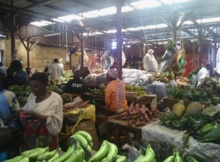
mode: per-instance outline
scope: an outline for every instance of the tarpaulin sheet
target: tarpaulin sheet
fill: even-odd
[[[142,139],[149,140],[153,140],[151,139],[163,141],[167,143],[176,147],[179,151],[181,155],[181,157],[185,158],[187,156],[191,156],[198,160],[200,162],[208,162],[206,161],[215,162],[219,162],[220,160],[220,153],[219,155],[220,149],[220,145],[206,142],[206,143],[199,142],[192,137],[189,137],[189,139],[188,143],[189,143],[188,147],[184,147],[183,142],[183,135],[184,135],[186,131],[173,130],[159,124],[159,121],[156,122],[148,125],[142,128]]]

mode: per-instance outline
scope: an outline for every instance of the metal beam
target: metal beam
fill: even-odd
[[[187,29],[183,29],[183,31],[189,34],[198,39],[198,36],[197,36]]]

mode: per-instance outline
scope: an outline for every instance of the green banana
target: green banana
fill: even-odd
[[[144,155],[140,155],[134,162],[138,162],[145,157]]]
[[[29,162],[30,161],[29,157],[25,157],[19,162]]]
[[[57,151],[54,156],[48,160],[46,161],[48,162],[52,162],[56,159],[59,158],[59,153]]]
[[[8,160],[2,162],[13,162],[22,160],[24,157],[22,156],[17,156],[13,158]]]
[[[144,158],[143,158],[136,162],[149,162],[153,161],[155,157],[155,153],[151,147],[150,144],[147,146],[147,150],[145,155]]]
[[[85,151],[86,149],[89,153],[90,150],[88,148],[89,145],[87,140],[86,139],[86,138],[79,134],[74,134],[71,138],[75,139],[74,140],[79,142],[80,144],[84,149]]]
[[[96,154],[92,157],[90,158],[89,162],[97,162],[102,160],[107,154],[109,149],[109,145],[107,141],[103,141],[103,142],[100,148]]]
[[[116,162],[126,162],[127,160],[128,159],[124,156],[122,156],[118,157],[117,155],[117,158]]]
[[[49,148],[47,147],[45,148],[40,148],[36,151],[29,154],[27,154],[25,155],[31,159],[29,160],[35,160],[39,155],[43,154],[48,151]]]
[[[104,158],[100,161],[102,162],[106,162],[107,161],[106,158]]]
[[[70,146],[65,154],[59,157],[52,162],[64,162],[66,160],[74,153],[75,149],[74,150],[72,146]]]
[[[77,132],[76,133],[76,134],[80,134],[81,135],[85,138],[86,138],[86,139],[90,145],[91,142],[92,144],[92,139],[91,135],[87,132],[83,131],[79,131]]]
[[[36,148],[34,149],[25,151],[21,153],[22,156],[26,156],[32,153],[37,152],[37,151],[43,149],[41,148]]]
[[[58,151],[57,150],[53,150],[55,151],[47,152],[38,156],[37,159],[38,160],[40,161],[47,160],[53,157]]]
[[[117,146],[115,144],[108,142],[109,146],[109,150],[107,156],[106,155],[106,160],[109,161],[115,157],[117,156],[118,150]]]
[[[180,156],[179,157],[179,152],[177,150],[175,157],[175,162],[183,162]]]
[[[154,158],[153,162],[156,162],[156,159]]]
[[[82,148],[78,142],[77,144],[77,148],[74,152],[65,162],[83,162],[85,156],[85,152]]]
[[[170,156],[163,161],[164,162],[174,162],[174,160],[175,156],[173,155],[171,156]]]
[[[188,155],[186,159],[187,161],[188,162],[199,162],[193,158],[194,157],[189,156]]]

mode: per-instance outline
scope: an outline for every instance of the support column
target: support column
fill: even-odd
[[[83,29],[81,29],[81,69],[80,69],[83,76],[84,62],[84,47],[83,34]]]
[[[217,47],[217,37],[215,35],[214,40],[214,61],[213,59],[214,63],[214,67],[212,68],[216,68],[216,59],[218,50]]]
[[[15,44],[15,33],[14,29],[15,23],[15,17],[13,9],[13,0],[11,0],[11,55],[12,61],[16,59]]]
[[[117,66],[118,76],[121,80],[122,78],[122,30],[121,32],[122,28],[122,14],[121,10],[122,6],[122,3],[118,2],[117,7],[117,16],[116,14],[117,18]]]
[[[30,67],[30,41],[28,37],[27,42],[27,66],[28,70]],[[28,71],[28,76],[30,74],[30,70],[29,70]]]
[[[198,31],[199,36],[199,40],[198,43],[199,41],[198,48],[198,68],[201,69],[202,63],[202,48],[203,44],[202,35],[202,28],[199,28]]]

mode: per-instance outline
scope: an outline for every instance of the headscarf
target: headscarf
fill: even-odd
[[[116,87],[117,85],[116,92],[116,110],[120,109],[121,107],[122,109],[122,103],[125,98],[125,90],[123,82],[118,78],[118,72],[116,70],[112,69],[111,69],[107,72],[112,78],[116,79]]]

